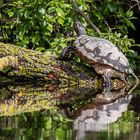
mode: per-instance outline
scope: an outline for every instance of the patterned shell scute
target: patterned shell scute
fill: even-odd
[[[79,55],[85,59],[90,63],[98,63],[108,65],[120,71],[120,72],[131,73],[131,69],[129,65],[129,63],[127,59],[123,53],[119,51],[117,47],[109,41],[101,38],[95,37],[91,37],[86,35],[82,35],[78,37],[75,42],[75,46],[77,50],[78,54]]]

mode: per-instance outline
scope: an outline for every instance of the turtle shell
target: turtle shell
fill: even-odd
[[[119,51],[117,47],[109,41],[108,40],[96,37],[93,37],[85,35],[80,35],[76,40],[74,45],[76,48],[77,54],[80,58],[84,59],[87,63],[92,64],[96,64],[96,63],[108,65],[117,70],[121,72],[127,73],[131,73],[132,72],[127,59],[124,54],[120,51]]]

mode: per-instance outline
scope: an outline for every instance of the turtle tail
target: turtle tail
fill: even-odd
[[[131,72],[132,76],[136,79],[136,84],[140,83],[139,82],[139,79],[138,78],[135,74],[131,68]]]

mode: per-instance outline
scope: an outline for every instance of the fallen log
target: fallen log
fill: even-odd
[[[11,44],[8,44],[0,43],[0,71],[6,75],[7,77],[11,77],[15,78],[15,77],[27,79],[39,79],[47,81],[60,81],[71,82],[69,81],[75,82],[79,82],[79,78],[82,82],[86,82],[86,80],[90,81],[94,81],[95,79],[96,74],[92,68],[91,70],[91,68],[76,62],[72,61],[67,62],[61,61],[58,58],[58,57],[53,54],[48,52],[44,53],[37,51],[31,50],[24,48],[19,47]]]

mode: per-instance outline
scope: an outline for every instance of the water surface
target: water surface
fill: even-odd
[[[140,86],[135,89],[130,95],[126,95],[125,97],[121,97],[114,102],[107,104],[101,104],[94,101],[94,97],[93,93],[95,93],[94,89],[76,88],[68,89],[70,94],[66,94],[66,89],[57,90],[51,87],[46,87],[40,88],[39,86],[31,88],[28,84],[25,91],[25,86],[23,86],[12,88],[9,86],[1,88],[0,116],[0,139],[5,140],[69,140],[131,140],[139,140],[140,136]],[[10,90],[14,91],[12,95],[7,92]],[[34,94],[31,94],[27,97],[29,91]],[[7,93],[5,96],[2,96],[2,93]],[[53,98],[50,102],[50,96],[51,98],[53,93]],[[62,101],[58,105],[58,99]],[[28,86],[30,90],[26,91]],[[21,92],[17,92],[19,88]],[[63,96],[59,93],[64,93]],[[79,93],[84,92],[81,94]]]

